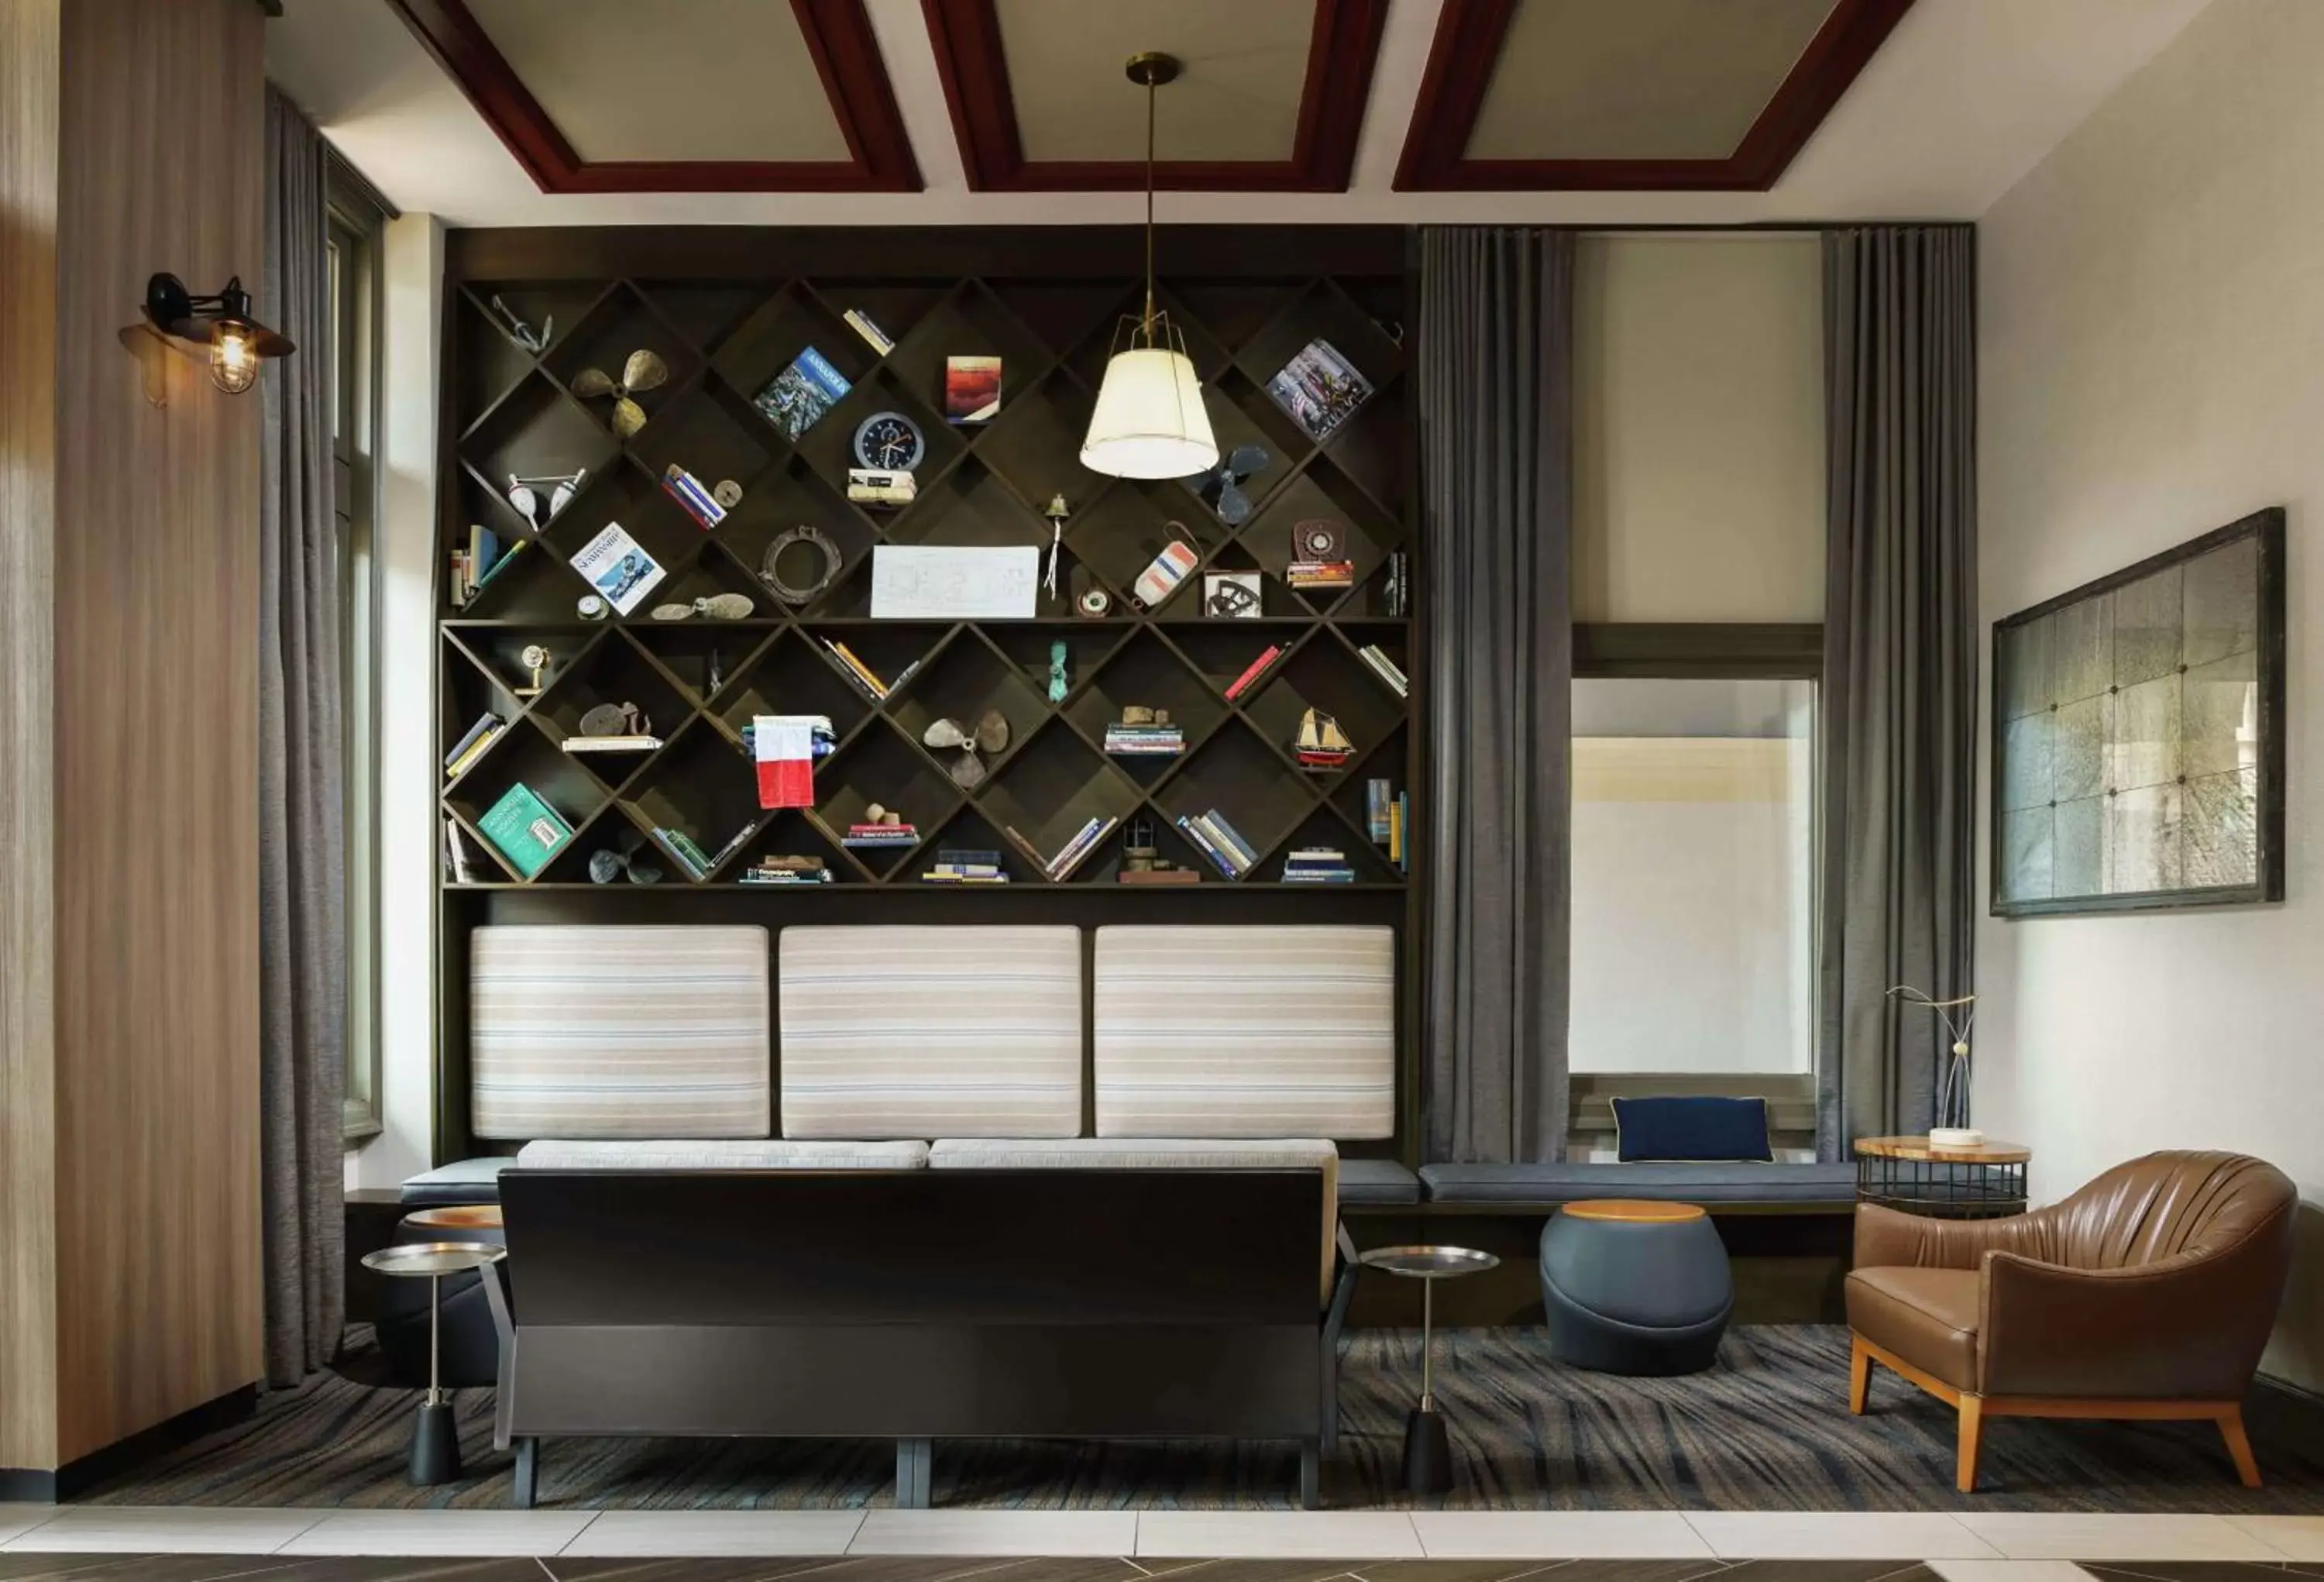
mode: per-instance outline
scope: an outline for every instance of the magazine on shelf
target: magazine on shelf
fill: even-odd
[[[761,413],[791,440],[798,440],[812,425],[850,392],[851,384],[839,370],[811,346],[802,349],[795,359],[758,392],[752,402]]]
[[[1374,393],[1369,382],[1328,340],[1314,338],[1268,382],[1268,393],[1314,441],[1326,438]]]
[[[664,569],[617,523],[610,523],[573,557],[571,564],[619,614],[625,616],[636,610],[664,578]]]

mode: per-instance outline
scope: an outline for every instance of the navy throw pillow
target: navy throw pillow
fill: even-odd
[[[1672,1097],[1614,1098],[1618,1160],[1624,1161],[1773,1161],[1766,1100],[1757,1097],[1679,1096]]]

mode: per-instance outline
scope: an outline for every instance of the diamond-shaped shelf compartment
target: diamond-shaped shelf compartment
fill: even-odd
[[[680,698],[690,707],[721,707],[754,655],[773,638],[779,623],[756,620],[736,623],[706,621],[663,623],[643,622],[624,626],[622,631],[671,680]]]
[[[1087,620],[1062,617],[1032,623],[995,624],[985,628],[983,634],[1028,687],[1052,706],[1067,706],[1093,680],[1103,661],[1127,637],[1130,627],[1117,620]],[[1051,698],[1052,682],[1062,664],[1063,698]]]
[[[709,541],[709,537],[684,510],[664,494],[658,481],[635,462],[624,458],[594,477],[542,536],[541,550],[568,562],[607,526],[617,523],[661,569],[663,576],[628,618],[642,618],[648,606],[669,597],[662,584],[681,572]],[[576,571],[575,596],[590,591]]]
[[[509,392],[537,360],[535,351],[519,343],[510,330],[506,318],[493,310],[495,301],[535,333],[549,332],[543,350],[553,354],[609,289],[598,282],[579,282],[538,285],[473,282],[458,291],[454,314],[453,354],[456,362],[455,393],[462,426],[473,423],[494,402]]]
[[[918,488],[925,494],[965,448],[965,439],[937,416],[929,403],[883,366],[854,384],[849,393],[819,418],[798,440],[796,449],[825,484],[844,495],[850,468],[867,467],[878,469],[913,471]],[[907,418],[921,435],[922,453],[907,469],[901,458],[891,461],[874,452],[867,462],[855,449],[858,433],[870,420],[892,413]],[[904,513],[866,506],[866,513],[876,519],[892,518]]]
[[[1323,456],[1282,488],[1243,530],[1240,541],[1272,578],[1283,578],[1294,557],[1299,524],[1314,520],[1340,526],[1353,579],[1350,587],[1293,588],[1293,595],[1320,613],[1331,609],[1379,570],[1389,553],[1404,544],[1402,525],[1339,472],[1328,456]]]
[[[1250,546],[1237,539],[1219,547],[1190,582],[1194,585],[1186,597],[1173,597],[1159,615],[1166,623],[1218,623],[1227,621],[1298,623],[1314,619],[1315,608],[1276,575],[1264,570]],[[1255,616],[1240,613],[1246,607],[1239,601],[1255,587],[1259,602]]]
[[[998,855],[999,865],[1012,884],[1045,883],[1042,866],[976,808],[967,806],[954,815],[921,849],[913,861],[902,869],[899,876],[933,884],[923,877],[943,859],[945,853]],[[982,886],[970,884],[958,887],[972,888]]]
[[[657,315],[671,328],[687,347],[705,353],[725,343],[773,293],[766,284],[641,278],[631,282]]]
[[[612,433],[541,372],[531,372],[459,441],[458,452],[493,489],[506,490],[512,475],[529,478],[562,476],[585,468],[593,475],[602,473],[619,455],[619,446]],[[549,486],[536,486],[545,513],[548,504]]]
[[[863,692],[837,675],[814,640],[797,631],[785,630],[761,649],[719,694],[714,706],[717,717],[738,740],[760,716],[802,715],[828,717],[837,738],[848,736],[874,708]]]
[[[818,859],[831,876],[827,884],[779,887],[819,890],[838,884],[864,883],[869,876],[809,810],[788,809],[770,811],[756,835],[746,844],[740,856],[721,874],[724,882],[740,882],[745,871],[755,862],[777,856],[806,856]]]
[[[1331,788],[1329,799],[1343,818],[1357,828],[1368,828],[1368,784],[1374,780],[1386,782],[1389,797],[1410,790],[1407,775],[1407,728],[1401,725],[1362,752]]]
[[[1284,757],[1239,718],[1216,732],[1157,793],[1157,800],[1171,819],[1216,810],[1250,842],[1262,857],[1315,808],[1315,795],[1285,763]],[[1245,877],[1256,879],[1265,876],[1255,870]]]
[[[869,609],[839,609],[835,604],[847,590],[849,574],[879,540],[878,531],[795,455],[759,476],[746,486],[743,498],[716,530],[715,538],[752,575],[762,578],[768,550],[795,529],[809,526],[825,536],[840,554],[839,567],[829,583],[799,608],[805,613],[860,615]],[[793,540],[781,550],[779,570],[787,586],[812,590],[825,566],[821,551],[810,541]]]
[[[609,631],[555,678],[533,707],[532,716],[563,742],[587,739],[582,725],[590,712],[602,707],[635,711],[637,728],[611,734],[657,735],[667,741],[691,716],[690,706],[669,679],[625,632]],[[627,782],[651,754],[644,751],[597,752],[567,753],[611,792]]]
[[[745,488],[777,468],[786,451],[779,434],[741,400],[713,382],[678,393],[661,415],[631,440],[632,454],[659,481],[675,467],[692,476],[707,493],[726,482]]]
[[[759,805],[755,769],[734,743],[699,719],[682,730],[623,792],[622,810],[641,828],[653,834],[667,853],[676,851],[669,832],[680,832],[712,861],[710,871],[694,874],[673,855],[670,878],[706,883],[749,844],[733,846],[737,837],[756,831],[768,815]]]
[[[885,536],[895,543],[982,547],[1046,547],[1047,526],[1021,498],[972,454],[925,483],[912,504],[887,517]]]
[[[1272,618],[1191,621],[1168,627],[1171,644],[1222,699],[1228,690],[1271,648],[1289,652],[1314,624],[1308,616],[1292,620]],[[1233,701],[1248,706],[1285,661],[1279,653]]]
[[[1102,366],[1108,338],[1124,315],[1139,310],[1139,290],[1117,281],[989,279],[983,282],[994,300],[1035,337],[1047,352],[1056,358],[1071,358],[1086,347],[1093,347]]]
[[[1016,495],[1037,513],[1044,512],[1054,496],[1064,495],[1069,512],[1081,502],[1092,499],[1105,482],[1080,465],[1079,452],[1091,416],[1093,399],[1065,373],[1061,371],[1005,395],[1001,414],[982,430],[963,430],[973,436],[974,456],[1010,485]]]
[[[576,619],[576,600],[589,590],[577,573],[542,541],[524,534],[512,535],[495,526],[491,529],[499,537],[499,550],[480,586],[473,590],[466,605],[446,610],[447,615],[466,621],[497,621],[521,623],[564,623]]]
[[[1245,710],[1252,725],[1286,754],[1293,753],[1303,714],[1311,708],[1333,717],[1353,743],[1357,760],[1402,723],[1404,708],[1358,657],[1328,634],[1320,634],[1290,654],[1268,680],[1258,685]],[[1328,782],[1345,770],[1317,772],[1314,778]]]
[[[869,809],[875,804],[898,814],[924,838],[943,826],[963,801],[962,794],[927,754],[884,718],[867,727],[816,770],[816,814],[835,836],[844,840],[852,826],[869,821]],[[894,871],[912,848],[849,848],[853,856],[871,874],[883,878]]]
[[[833,310],[826,308],[811,291],[796,282],[773,292],[715,349],[711,357],[712,372],[732,394],[748,405],[805,350],[812,349],[852,384],[862,381],[878,363],[878,354]],[[779,443],[785,437],[770,420],[762,419]]]
[[[600,299],[576,328],[549,351],[545,364],[586,411],[611,432],[616,404],[614,395],[582,396],[578,381],[587,369],[602,373],[647,415],[647,422],[638,439],[691,388],[699,365],[693,350],[630,284],[617,283]],[[650,388],[628,389],[627,381],[632,356],[643,352],[660,358],[667,377]]]
[[[939,646],[954,634],[954,628],[938,624],[864,621],[828,625],[811,622],[801,627],[835,674],[853,686],[852,668],[839,650],[844,649],[885,689],[884,694],[863,689],[872,701],[885,701],[890,709],[921,681]]]
[[[1186,543],[1201,560],[1226,542],[1230,533],[1203,504],[1176,484],[1124,481],[1107,487],[1066,523],[1065,546],[1120,602],[1129,600],[1137,579],[1166,547],[1175,541]],[[1199,572],[1192,573],[1158,606],[1167,619],[1183,606],[1199,610]]]
[[[536,699],[534,670],[524,659],[527,650],[538,648],[548,656],[540,671],[539,689],[544,693],[564,671],[605,635],[595,626],[568,620],[560,624],[535,628],[492,624],[449,628],[453,643],[487,678],[496,698],[512,701],[521,711],[532,708]]]
[[[606,805],[607,794],[600,782],[563,753],[549,732],[528,717],[519,720],[465,775],[447,789],[444,802],[505,871],[506,880],[521,880],[522,874],[501,857],[481,836],[481,827],[489,810],[514,786],[521,783],[577,830]]]
[[[948,288],[925,281],[861,279],[844,281],[808,281],[796,288],[825,323],[842,326],[864,360],[863,367],[882,355],[844,317],[852,310],[868,318],[895,348],[908,339],[922,319],[948,296]]]
[[[1402,327],[1379,322],[1337,282],[1315,282],[1292,304],[1236,347],[1235,365],[1253,384],[1263,390],[1313,341],[1323,340],[1376,393],[1392,384],[1403,372],[1403,350],[1390,332]]]
[[[438,671],[440,704],[438,713],[445,735],[439,752],[448,754],[472,725],[488,712],[504,724],[513,723],[528,706],[530,699],[518,696],[517,688],[525,683],[514,674],[478,658],[462,639],[483,638],[486,652],[498,633],[488,629],[445,631]]]
[[[779,607],[773,597],[758,580],[744,570],[719,543],[710,542],[696,546],[692,560],[682,560],[630,618],[664,624],[732,624],[734,618],[713,616],[703,606],[705,602],[723,597],[740,597],[749,602],[750,612],[740,620],[774,619]]]
[[[1123,293],[1119,310],[1093,327],[1065,359],[1080,382],[1093,393],[1100,386],[1107,363],[1113,353],[1133,346],[1143,308],[1142,292],[1133,291]],[[1231,366],[1231,352],[1167,287],[1157,291],[1156,305],[1167,318],[1196,370],[1198,378],[1206,385]]]
[[[1228,717],[1230,710],[1214,687],[1159,635],[1141,629],[1102,667],[1065,711],[1084,737],[1102,746],[1108,727],[1120,722],[1124,710],[1132,707],[1165,710],[1182,734],[1185,750],[1178,754],[1111,754],[1113,764],[1142,786],[1151,786],[1202,745]]]
[[[946,421],[956,416],[945,407],[947,361],[954,356],[998,357],[1001,362],[1001,409],[1005,413],[1016,401],[1037,387],[1054,358],[1038,334],[1022,324],[979,282],[970,279],[934,305],[899,340],[886,360],[887,369],[906,388]]]
[[[1333,850],[1342,854],[1345,867],[1352,871],[1352,884],[1379,884],[1396,883],[1401,876],[1386,859],[1386,855],[1365,837],[1360,822],[1353,828],[1333,811],[1325,809],[1312,814],[1265,856],[1249,878],[1262,883],[1284,883],[1286,862],[1297,850]]]
[[[1139,787],[1062,724],[1052,724],[1011,756],[975,794],[980,809],[1003,833],[1011,828],[1041,855],[1045,864],[1054,859],[1091,818],[1126,818],[1142,803]]]
[[[1201,882],[1227,882],[1185,834],[1149,805],[1135,811],[1112,830],[1085,861],[1074,869],[1067,883],[1115,885],[1130,863],[1130,849],[1141,819],[1148,839],[1141,849],[1152,851],[1157,860],[1199,874]]]
[[[1007,726],[1007,741],[998,753],[977,754],[988,770],[1006,763],[1051,716],[1045,698],[1026,682],[1017,669],[973,631],[964,631],[936,654],[914,684],[897,694],[887,712],[914,740],[925,744],[928,731],[939,721],[952,721],[973,735],[987,714],[997,714]],[[962,754],[963,749],[927,746],[927,750],[948,769]]]

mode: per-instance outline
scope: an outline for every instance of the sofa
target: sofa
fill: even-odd
[[[1867,1204],[1858,1213],[1855,1267],[1845,1286],[1853,1341],[1849,1410],[1864,1412],[1876,1363],[1958,1409],[1958,1489],[1975,1491],[1984,1420],[1997,1416],[2214,1420],[2243,1483],[2257,1487],[2261,1479],[2243,1424],[2241,1405],[2275,1320],[2291,1262],[2297,1192],[2283,1173],[2255,1159],[2219,1152],[2156,1152],[2113,1168],[2061,1202],[2018,1216],[1981,1220],[1941,1221]]]
[[[514,928],[475,930],[469,999],[473,1131],[521,1145],[491,1173],[510,1248],[504,1283],[486,1282],[500,1344],[495,1443],[517,1450],[519,1504],[536,1498],[543,1440],[601,1435],[881,1437],[897,1440],[899,1503],[927,1503],[935,1445],[947,1437],[1220,1437],[1296,1442],[1303,1502],[1318,1498],[1322,1452],[1333,1436],[1336,1339],[1354,1275],[1339,1215],[1340,1143],[1380,1143],[1395,1132],[1395,949],[1388,930],[1350,928],[786,928],[770,986],[764,930]]]

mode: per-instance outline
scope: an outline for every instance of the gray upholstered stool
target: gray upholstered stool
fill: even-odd
[[[1667,1375],[1701,1371],[1711,1366],[1733,1304],[1732,1281],[1724,1244],[1703,1208],[1689,1204],[1620,1199],[1568,1203],[1545,1226],[1540,1250],[1540,1275],[1552,1351],[1560,1359],[1594,1371],[1633,1375]]]

